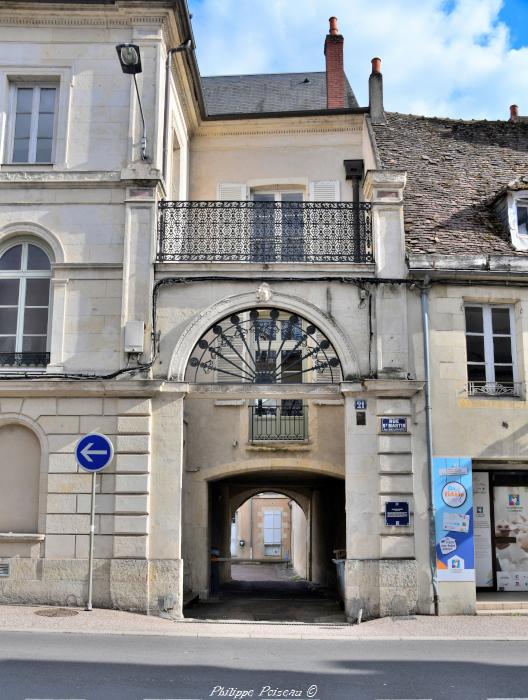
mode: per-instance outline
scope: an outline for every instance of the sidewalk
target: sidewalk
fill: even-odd
[[[87,612],[79,608],[62,608],[19,606],[0,606],[0,631],[41,632],[53,632],[91,634],[148,635],[194,637],[297,639],[394,640],[481,640],[508,641],[519,640],[528,641],[528,617],[503,616],[477,617],[464,616],[439,618],[424,616],[379,619],[355,625],[292,623],[232,622],[212,622],[201,620],[175,621],[121,611],[97,609]],[[55,615],[66,610],[67,617],[49,617],[40,615],[45,610]]]

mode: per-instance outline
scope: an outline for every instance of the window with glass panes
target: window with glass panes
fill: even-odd
[[[520,235],[528,235],[528,201],[518,202],[516,209],[517,213],[517,230]]]
[[[48,323],[51,267],[48,255],[39,247],[29,242],[23,242],[12,246],[0,254],[0,353],[45,353],[47,349]]]
[[[261,192],[252,192],[251,199],[255,202],[270,203],[266,206],[258,207],[252,210],[253,217],[250,242],[251,250],[251,259],[255,261],[273,261],[278,259],[282,261],[297,261],[302,260],[304,253],[304,212],[302,205],[304,197],[302,192],[288,191]]]
[[[14,129],[11,159],[11,163],[51,163],[53,158],[53,145],[57,96],[57,86],[49,85],[35,85],[21,84],[14,86]]]
[[[265,545],[280,545],[282,541],[282,515],[281,511],[269,511],[267,510],[263,512],[263,539]]]
[[[514,352],[514,341],[513,337],[514,323],[513,308],[509,306],[481,305],[465,305],[468,380],[472,382],[510,384],[516,381],[516,370]]]

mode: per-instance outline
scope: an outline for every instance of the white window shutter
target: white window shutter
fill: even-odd
[[[315,181],[310,183],[310,201],[322,201],[335,202],[340,201],[340,181]]]
[[[242,201],[247,200],[247,185],[239,183],[219,183],[217,190],[217,199],[221,201]]]

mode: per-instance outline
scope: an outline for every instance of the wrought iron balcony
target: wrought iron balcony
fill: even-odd
[[[158,262],[253,262],[258,263],[289,262],[325,262],[364,263],[373,262],[371,226],[371,204],[366,202],[295,202],[240,201],[162,201],[159,206],[159,239]]]
[[[472,381],[468,383],[468,396],[485,396],[500,397],[504,396],[509,397],[519,397],[521,392],[521,383],[517,382],[498,382]]]
[[[31,368],[38,367],[40,368],[45,367],[49,364],[50,358],[50,353],[34,352],[10,352],[12,353],[0,352],[0,368],[5,367],[20,367]]]
[[[276,404],[260,401],[255,405],[249,407],[249,432],[250,442],[271,441],[305,441],[308,437],[308,407],[299,400],[282,400]]]

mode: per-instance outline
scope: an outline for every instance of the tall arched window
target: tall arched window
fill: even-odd
[[[51,266],[48,254],[39,246],[29,241],[15,242],[0,253],[0,366],[45,366],[49,363],[48,342],[48,330]]]

